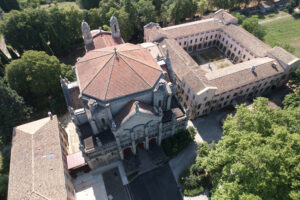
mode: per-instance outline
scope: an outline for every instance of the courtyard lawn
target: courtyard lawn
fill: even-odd
[[[300,57],[300,18],[295,18],[287,17],[289,18],[284,18],[273,21],[269,23],[266,23],[262,24],[265,28],[266,34],[264,38],[264,41],[268,44],[272,46],[273,46],[277,43],[278,44],[288,44],[292,47],[296,49],[295,50],[293,54],[297,56],[298,57]]]

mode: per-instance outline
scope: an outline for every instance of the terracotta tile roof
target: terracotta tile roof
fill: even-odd
[[[251,60],[240,64],[225,68],[219,71],[223,72],[218,73],[219,70],[209,73],[206,75],[209,79],[210,84],[218,88],[215,94],[218,94],[252,83],[262,79],[270,77],[284,72],[284,70],[281,65],[278,64],[274,59],[268,58],[257,58],[263,60],[255,65],[251,65],[251,63],[246,63],[251,61]],[[251,66],[255,66],[255,73],[251,72]],[[274,62],[276,63],[276,67],[271,67]],[[225,71],[228,70],[228,72]]]
[[[78,152],[67,156],[67,163],[68,169],[70,169],[78,167],[85,165],[85,160],[83,156],[81,151]]]
[[[285,64],[289,64],[289,63],[297,60],[298,58],[285,50],[283,48],[279,47],[274,47],[273,49],[268,52],[271,56],[279,60],[279,61],[284,63]]]
[[[150,89],[154,86],[162,74],[162,70],[152,57],[150,53],[144,48],[140,46],[127,43],[117,46],[104,48],[87,52],[88,53],[77,62],[76,67],[77,80],[78,80],[81,93],[103,100],[107,100]]]
[[[198,65],[192,58],[175,40],[171,39],[163,39],[159,44],[160,47],[162,51],[166,56],[167,54],[167,49],[168,51],[169,57],[169,61],[172,66],[172,68],[177,77],[181,80],[185,80],[186,83],[190,86],[193,91],[197,93],[198,92],[205,88],[205,86],[204,82],[200,79],[202,76],[202,72],[198,70],[196,73],[195,69],[200,69]]]
[[[178,25],[162,28],[163,32],[169,37],[167,38],[177,38],[191,35],[207,31],[216,30],[222,27],[224,25],[218,21],[212,18],[208,18],[210,19],[201,20],[193,22],[186,23]],[[154,28],[153,33],[155,30]]]
[[[67,199],[66,183],[62,151],[60,141],[58,120],[55,115],[51,121],[50,118],[46,118],[33,122],[16,127],[15,127],[13,135],[12,143],[10,167],[8,193],[8,199],[11,200],[27,199],[32,200],[43,199],[48,200],[52,199],[59,200],[63,200]]]
[[[114,117],[116,125],[119,126],[136,113],[136,104],[138,104],[138,111],[141,112],[149,114],[155,114],[155,112],[152,106],[141,102],[135,101],[131,101],[123,107]]]
[[[120,45],[118,44],[123,44],[124,42],[122,38],[113,38],[111,35],[111,33],[106,32],[103,32],[99,33],[93,37],[93,44],[91,44],[86,46],[87,51],[103,48],[111,46]]]
[[[222,29],[232,38],[233,38],[242,45],[253,53],[260,57],[262,57],[266,56],[268,51],[272,49],[269,45],[266,44],[250,33],[241,27],[233,24],[229,24],[231,25],[224,26]]]

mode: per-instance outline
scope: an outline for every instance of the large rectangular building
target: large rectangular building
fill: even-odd
[[[8,200],[19,200],[23,199],[30,200],[71,200],[76,199],[73,185],[67,168],[66,157],[68,152],[67,147],[67,136],[65,131],[60,126],[56,116],[53,116],[15,127],[13,133],[10,167],[8,193]]]
[[[235,105],[246,100],[265,94],[287,82],[290,73],[295,70],[300,63],[299,59],[280,47],[271,47],[260,40],[237,24],[237,19],[223,10],[219,10],[208,18],[201,20],[163,28],[154,23],[150,23],[144,27],[144,37],[146,42],[151,42],[155,43],[162,53],[162,58],[166,63],[173,80],[173,84],[177,86],[177,95],[184,107],[190,109],[192,119],[206,114],[214,110],[217,110],[230,105]]]

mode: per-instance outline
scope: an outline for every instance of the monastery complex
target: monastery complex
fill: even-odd
[[[147,151],[156,146],[160,146],[164,139],[174,135],[180,130],[185,130],[189,119],[193,119],[228,106],[233,106],[255,97],[263,95],[284,84],[288,81],[290,73],[300,65],[300,60],[280,47],[272,48],[236,24],[237,19],[223,10],[219,10],[208,18],[203,20],[162,28],[157,23],[149,23],[144,28],[144,43],[140,44],[125,43],[122,39],[117,19],[112,15],[110,22],[111,32],[101,30],[91,30],[88,24],[83,21],[81,27],[86,50],[86,54],[78,59],[74,69],[76,73],[77,81],[71,82],[62,77],[60,81],[69,111],[80,141],[79,152],[75,155],[69,155],[68,149],[69,143],[67,134],[60,125],[56,117],[50,113],[48,118],[16,127],[13,134],[8,196],[8,200],[19,199],[76,199],[71,174],[83,168],[92,170],[119,161],[124,161],[129,156],[136,155],[139,147]]]

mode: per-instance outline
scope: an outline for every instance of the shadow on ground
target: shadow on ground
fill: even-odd
[[[129,188],[131,192],[132,196],[134,200],[181,200],[183,199],[178,189],[177,185],[170,168],[168,164],[162,166],[144,174],[138,177],[129,184]]]

